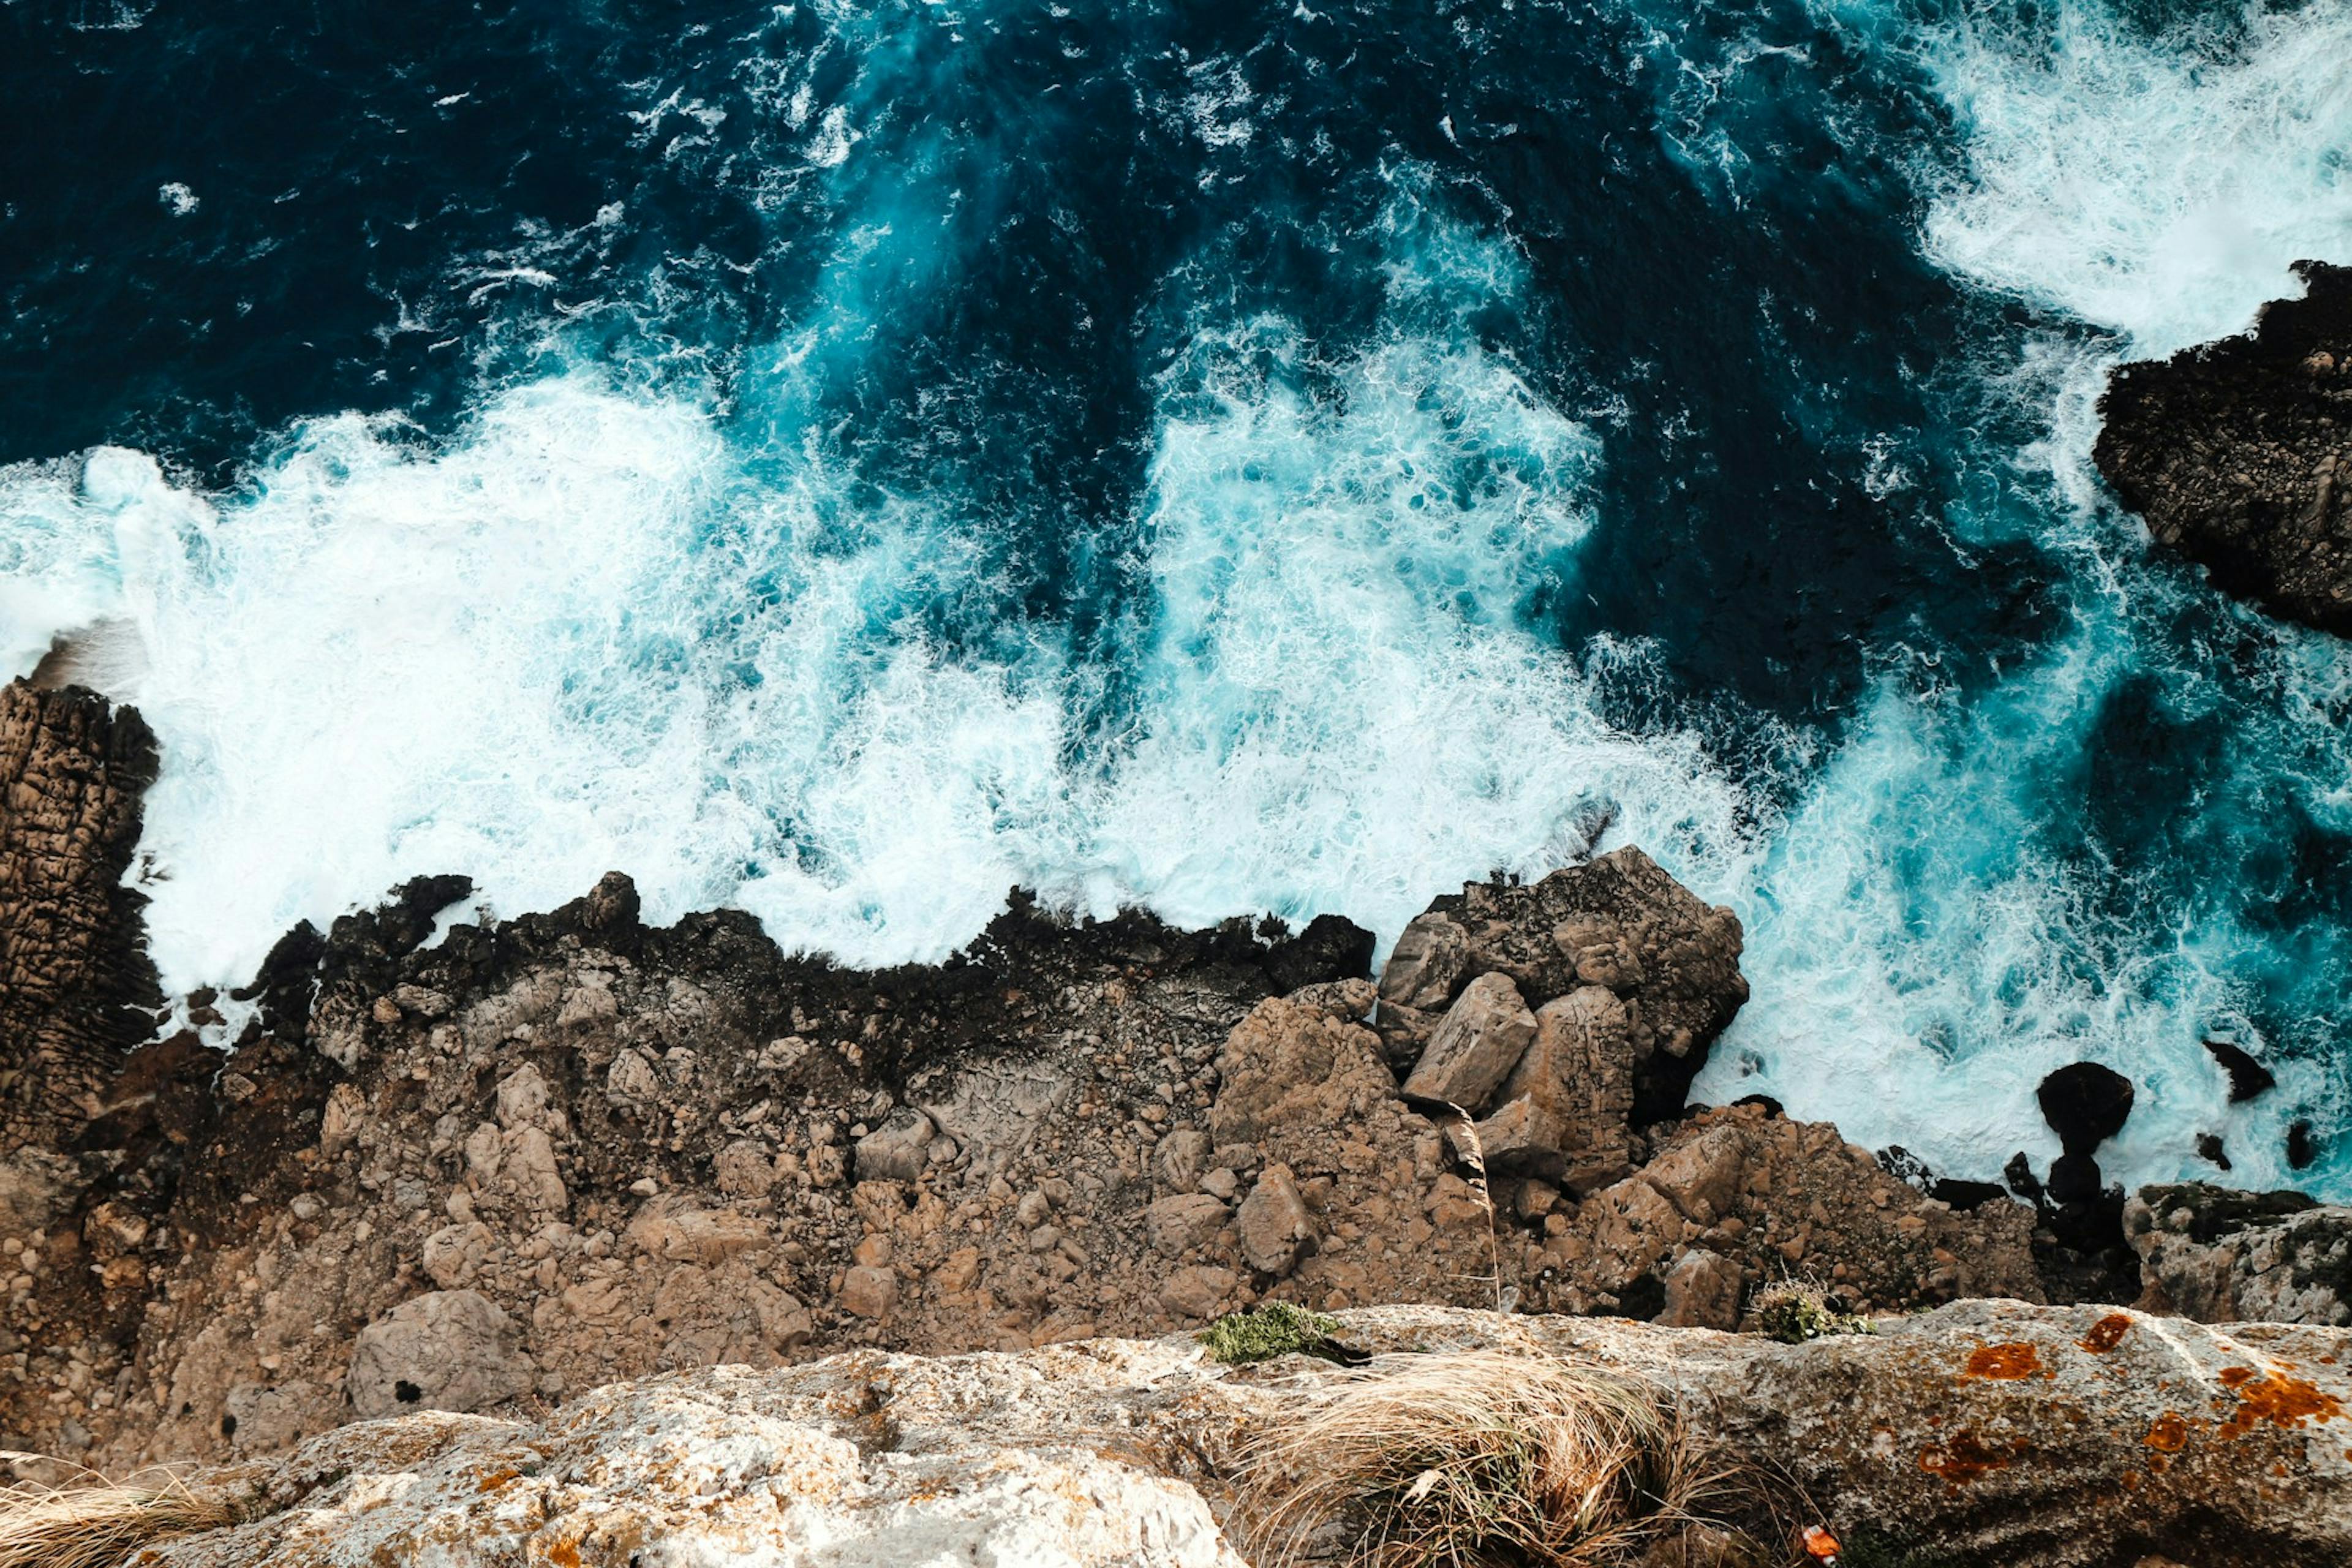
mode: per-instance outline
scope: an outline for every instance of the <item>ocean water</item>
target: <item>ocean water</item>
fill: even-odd
[[[2194,1136],[2223,1134],[2238,1181],[2352,1195],[2352,651],[2221,599],[2105,497],[2087,461],[2106,367],[2242,328],[2302,256],[2352,259],[2352,5],[2152,0],[1595,0],[1111,6],[1007,2],[183,7],[154,0],[53,0],[1,13],[0,659],[20,675],[68,637],[80,676],[142,707],[164,746],[137,876],[167,985],[236,983],[295,920],[324,921],[415,873],[466,870],[499,913],[548,906],[624,868],[657,920],[722,903],[753,910],[780,942],[866,963],[945,955],[1024,885],[1076,912],[1141,902],[1179,921],[1340,911],[1391,936],[1435,892],[1633,841],[1747,922],[1753,997],[1697,1086],[1703,1099],[1758,1092],[1963,1176],[2056,1153],[2032,1091],[2059,1064],[2105,1060],[2141,1088],[2108,1172],[2131,1181],[2206,1173]],[[2231,1038],[2273,1067],[2280,1089],[2235,1108],[2201,1040]],[[2322,1158],[2290,1172],[2284,1128],[2309,1118]]]

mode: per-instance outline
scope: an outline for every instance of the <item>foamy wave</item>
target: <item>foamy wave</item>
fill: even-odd
[[[1932,260],[1995,288],[2128,334],[2134,353],[2152,356],[2244,328],[2257,306],[2290,288],[2287,264],[2305,257],[2352,258],[2352,8],[2331,5],[2263,8],[2158,35],[2097,0],[2061,0],[2032,24],[2000,7],[1927,31],[1916,46],[1935,89],[1958,119],[1966,166],[1936,194],[1923,237]]]
[[[1606,830],[1694,862],[1732,852],[1735,797],[1685,742],[1634,743],[1600,722],[1575,665],[1519,622],[1529,585],[1571,571],[1599,443],[1458,328],[1454,310],[1512,286],[1516,264],[1463,235],[1401,226],[1392,317],[1360,351],[1317,362],[1281,320],[1202,327],[1166,380],[1139,536],[1141,597],[1115,629],[1111,670],[1076,668],[1051,627],[1025,639],[995,626],[994,541],[949,494],[875,498],[823,449],[739,451],[717,415],[690,400],[621,394],[584,369],[492,396],[457,440],[429,449],[396,421],[342,416],[305,426],[235,495],[194,496],[132,452],[17,475],[2,505],[37,563],[52,626],[24,628],[18,668],[68,622],[119,617],[142,642],[144,671],[115,693],[142,706],[164,743],[143,849],[152,951],[170,987],[241,979],[287,925],[327,920],[413,874],[462,868],[499,910],[548,906],[617,865],[637,877],[654,919],[727,902],[759,913],[780,940],[866,963],[939,957],[976,932],[1016,883],[1088,913],[1139,900],[1193,922],[1266,908],[1297,917],[1339,909],[1393,931],[1435,891],[1497,866],[1539,872]],[[943,621],[975,634],[951,653],[925,627]],[[789,405],[791,364],[753,401]]]

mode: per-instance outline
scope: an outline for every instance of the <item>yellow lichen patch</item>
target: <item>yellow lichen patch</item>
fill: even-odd
[[[2131,1327],[2131,1320],[2125,1314],[2118,1312],[2105,1315],[2091,1329],[2080,1343],[2083,1349],[2093,1354],[2105,1354],[2114,1350],[2122,1341]]]
[[[2031,1342],[2017,1342],[1981,1347],[1972,1352],[1965,1375],[1992,1380],[2011,1381],[2032,1377],[2042,1372],[2036,1347]]]
[[[2176,1412],[2167,1411],[2158,1415],[2151,1425],[2144,1439],[2146,1447],[2165,1453],[2177,1452],[2186,1445],[2189,1428],[2184,1418]]]
[[[2308,1382],[2290,1376],[2284,1368],[2258,1377],[2252,1367],[2228,1367],[2218,1374],[2219,1380],[2234,1392],[2239,1404],[2222,1428],[2223,1436],[2235,1436],[2265,1420],[2284,1427],[2300,1427],[2307,1420],[2326,1421],[2343,1417],[2342,1401]]]

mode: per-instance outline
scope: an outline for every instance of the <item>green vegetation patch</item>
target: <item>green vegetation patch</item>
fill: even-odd
[[[1338,1319],[1305,1309],[1289,1302],[1275,1300],[1219,1318],[1195,1336],[1215,1360],[1230,1364],[1255,1363],[1288,1353],[1321,1354],[1328,1338],[1342,1328]]]
[[[1840,1310],[1817,1287],[1801,1282],[1785,1281],[1761,1290],[1749,1304],[1758,1331],[1782,1343],[1796,1344],[1832,1335],[1875,1333],[1875,1327],[1870,1318]]]

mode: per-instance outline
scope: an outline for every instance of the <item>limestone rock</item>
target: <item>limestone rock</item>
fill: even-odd
[[[2199,1183],[2145,1187],[2126,1203],[2124,1224],[2154,1300],[2207,1321],[2263,1321],[2352,1326],[2352,1208],[2318,1205],[2300,1193],[2250,1194]]]
[[[359,1332],[344,1387],[352,1406],[362,1418],[388,1415],[419,1408],[463,1412],[481,1410],[528,1392],[531,1380],[530,1362],[515,1352],[515,1327],[506,1314],[476,1290],[463,1289],[416,1296]]]
[[[289,1568],[329,1561],[420,1562],[465,1553],[617,1568],[630,1561],[971,1562],[1134,1568],[1242,1568],[1234,1482],[1242,1443],[1331,1379],[1378,1375],[1422,1351],[1479,1348],[1571,1361],[1653,1383],[1674,1405],[1700,1466],[1752,1468],[1761,1458],[1815,1500],[1836,1534],[1905,1542],[1958,1567],[2115,1568],[2154,1554],[2212,1568],[2352,1562],[2352,1335],[2282,1325],[2228,1331],[2153,1321],[2126,1310],[1975,1301],[1885,1325],[1882,1333],[1788,1346],[1753,1337],[1630,1323],[1398,1307],[1342,1314],[1346,1342],[1393,1357],[1358,1373],[1297,1357],[1275,1368],[1228,1368],[1202,1356],[1190,1335],[935,1360],[864,1351],[762,1374],[730,1367],[596,1390],[544,1423],[432,1415],[331,1432],[281,1460],[190,1478],[199,1493],[226,1489],[244,1501],[241,1524],[152,1548],[153,1568]]]
[[[1514,1068],[1536,1035],[1536,1021],[1508,975],[1486,973],[1470,983],[1449,1008],[1404,1087],[1406,1096],[1454,1105],[1475,1116]]]

